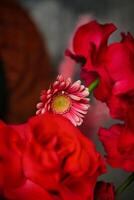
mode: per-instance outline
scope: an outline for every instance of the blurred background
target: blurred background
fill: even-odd
[[[113,22],[119,27],[119,31],[127,31],[134,32],[134,25],[133,20],[134,16],[133,14],[134,4],[133,0],[103,0],[99,1],[95,0],[65,0],[19,0],[22,4],[29,12],[32,17],[36,23],[43,36],[45,36],[49,45],[49,49],[52,56],[53,56],[53,60],[54,64],[58,64],[61,59],[68,42],[70,35],[73,32],[74,28],[78,21],[80,17],[84,15],[84,16],[88,15],[92,19],[96,19],[103,23],[104,22]],[[117,33],[116,36],[117,38]]]
[[[71,76],[74,80],[79,78],[79,68],[74,66],[74,62],[69,60],[63,55],[66,48],[71,46],[71,38],[75,28],[84,22],[94,19],[96,19],[101,23],[113,22],[118,28],[111,38],[111,41],[120,39],[120,31],[128,31],[134,34],[134,1],[132,0],[83,0],[12,0],[0,0],[0,88],[1,92],[0,107],[0,117],[9,123],[24,123],[30,116],[34,115],[41,90],[47,88],[52,80],[56,77],[58,73],[64,73],[65,76]],[[97,141],[96,136],[89,135],[90,130],[96,133],[97,129],[100,125],[108,126],[112,123],[109,119],[108,108],[100,102],[94,101],[93,104],[94,107],[89,112],[85,121],[81,129],[96,142],[97,147],[103,154],[103,148]],[[109,168],[110,173],[101,178],[104,178],[108,181],[113,182],[118,186],[127,175],[129,175],[120,170],[113,170]],[[122,200],[134,200],[134,194],[133,190],[134,184],[132,184],[130,188],[119,198]],[[96,124],[92,128],[90,122],[90,112],[94,113],[94,118],[97,119]]]

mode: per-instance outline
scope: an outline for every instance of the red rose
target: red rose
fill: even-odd
[[[78,129],[71,124],[68,120],[61,116],[52,114],[47,114],[39,116],[33,117],[29,122],[23,125],[13,126],[8,126],[0,122],[0,135],[1,139],[0,152],[1,157],[0,166],[0,192],[9,200],[38,200],[36,199],[45,200],[82,200],[80,199],[86,200],[93,199],[93,193],[96,182],[98,176],[105,171],[104,163],[100,155],[96,150],[92,142],[82,135]]]
[[[17,187],[11,187],[5,190],[4,194],[8,200],[38,200],[36,199],[43,200],[60,200],[59,198],[55,198],[57,197],[53,194],[51,194],[40,186],[41,185],[36,184],[33,182],[27,179],[24,183],[25,184],[20,185]]]
[[[106,159],[111,166],[115,168],[119,168],[123,169],[127,171],[133,172],[134,170],[134,134],[132,130],[124,124],[125,125],[114,125],[108,130],[101,128],[99,132],[99,136],[101,141],[102,142],[107,153]]]
[[[14,200],[38,200],[36,199],[45,200],[58,200],[52,196],[46,191],[39,186],[27,179],[26,178],[24,174],[22,162],[22,153],[25,147],[24,142],[26,140],[23,140],[24,134],[23,136],[24,131],[23,126],[14,127],[8,126],[1,121],[0,122],[0,199],[3,200],[13,199]],[[20,130],[21,134],[18,134],[20,133],[15,130]]]
[[[46,114],[44,115],[38,116],[31,119],[28,123],[31,130],[31,135],[29,139],[29,144],[23,157],[24,172],[26,177],[46,190],[51,194],[55,195],[58,199],[71,200],[79,200],[83,199],[84,200],[93,199],[93,194],[94,186],[96,182],[97,176],[102,173],[105,169],[103,162],[100,156],[95,149],[94,145],[85,136],[81,134],[79,130],[71,124],[68,120],[61,116],[52,114]]]
[[[99,182],[97,182],[95,189],[95,195],[94,200],[115,200],[115,190],[114,186],[110,183],[106,183],[101,181]]]

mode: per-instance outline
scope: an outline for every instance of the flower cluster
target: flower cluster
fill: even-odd
[[[83,135],[71,122],[60,115],[48,113],[36,116],[30,119],[26,124],[13,126],[7,125],[1,121],[0,124],[0,194],[5,196],[6,199],[13,200],[45,200],[82,200],[80,199],[86,200],[93,199],[94,188],[96,183],[97,177],[101,174],[105,172],[105,165],[100,155],[96,150],[94,144]]]
[[[113,167],[121,168],[127,171],[134,172],[134,125],[133,121],[134,107],[134,39],[130,33],[127,34],[123,33],[121,34],[122,38],[120,42],[108,44],[108,39],[111,33],[116,30],[115,24],[106,24],[102,25],[95,21],[92,21],[78,28],[74,36],[73,43],[73,53],[68,50],[65,53],[78,62],[81,62],[82,66],[81,71],[81,75],[82,79],[84,79],[86,86],[89,86],[94,80],[99,79],[99,84],[94,93],[95,97],[99,100],[106,103],[109,108],[111,116],[116,119],[122,120],[124,122],[121,126],[120,124],[114,125],[108,130],[101,128],[99,132],[99,137],[102,142],[107,153],[106,157],[109,164]]]

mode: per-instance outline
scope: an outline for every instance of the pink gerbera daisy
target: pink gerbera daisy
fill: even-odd
[[[69,78],[65,80],[62,75],[59,75],[56,80],[50,87],[48,90],[46,90],[42,91],[41,96],[40,98],[41,102],[37,104],[37,109],[38,109],[36,113],[38,115],[43,114],[46,112],[52,112],[58,114],[60,114],[69,119],[75,126],[79,125],[83,122],[83,118],[86,113],[87,113],[89,106],[89,97],[88,99],[89,93],[88,88],[87,88],[83,85],[81,85],[81,81],[79,80],[73,83],[72,82],[70,78]]]

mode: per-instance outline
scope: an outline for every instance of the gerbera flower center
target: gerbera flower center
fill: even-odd
[[[52,101],[51,106],[52,111],[58,114],[62,114],[68,112],[71,106],[71,102],[70,98],[66,95],[65,94],[61,94],[56,96],[55,96]]]

